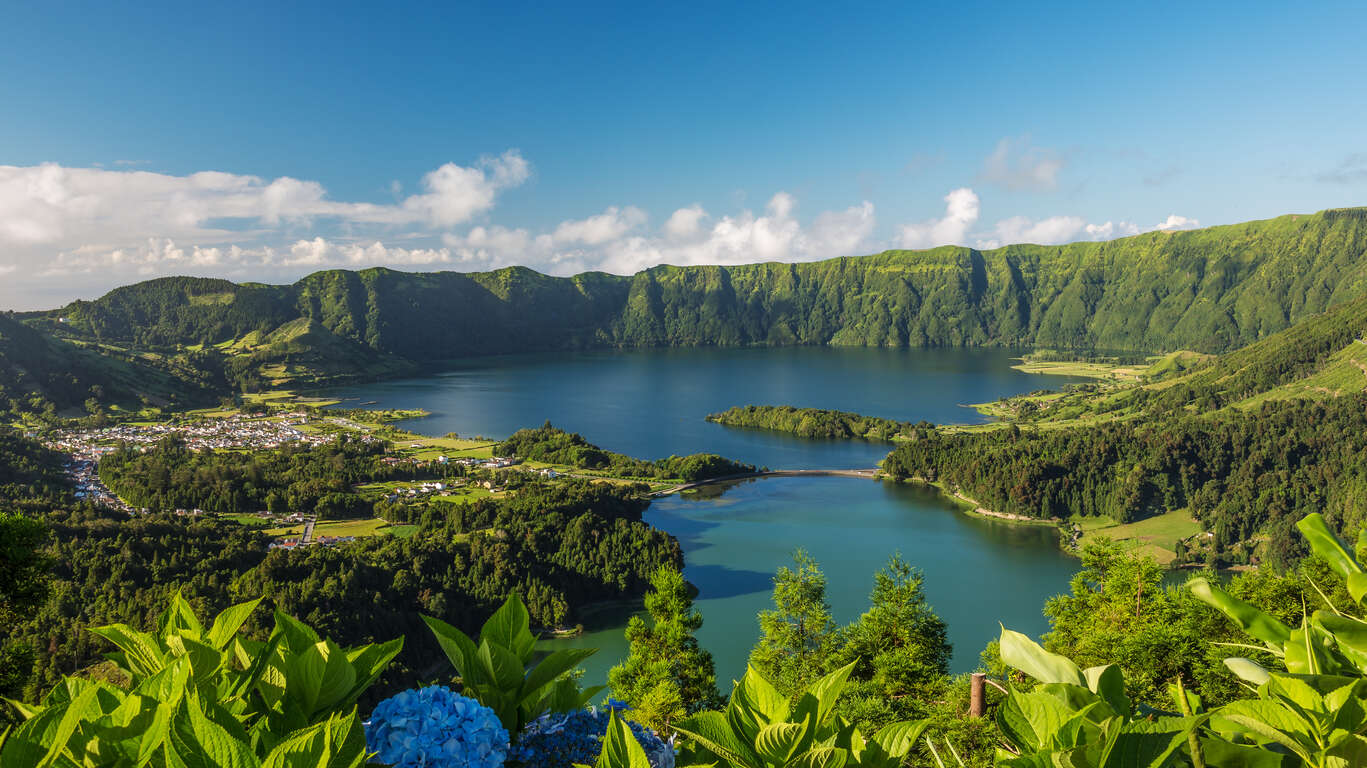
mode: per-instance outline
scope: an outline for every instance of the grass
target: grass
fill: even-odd
[[[1170,564],[1175,557],[1174,547],[1177,541],[1198,533],[1202,530],[1200,524],[1192,518],[1189,509],[1179,509],[1131,523],[1119,524],[1106,517],[1079,517],[1071,521],[1082,530],[1081,545],[1103,536],[1126,546],[1131,552],[1150,556],[1163,565]]]
[[[325,521],[316,523],[313,533],[313,538],[354,536],[359,538],[380,535],[388,535],[411,536],[418,526],[396,525],[379,518],[363,520]],[[268,535],[279,537],[303,535],[304,524],[293,525],[265,530]]]
[[[222,519],[231,521],[249,527],[264,527],[270,525],[269,521],[264,520],[256,515],[248,514],[230,514],[218,516]]]
[[[1138,381],[1140,376],[1132,366],[1118,366],[1108,363],[1101,363],[1077,361],[1033,361],[1026,359],[1011,368],[1033,374],[1070,376],[1118,381]]]

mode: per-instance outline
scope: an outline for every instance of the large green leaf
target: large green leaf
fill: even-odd
[[[624,721],[618,718],[616,711],[612,709],[606,731],[602,740],[602,747],[596,764],[596,768],[651,768],[647,755]]]
[[[321,640],[317,633],[309,626],[282,611],[276,610],[274,614],[275,625],[272,632],[283,635],[282,646],[290,652],[296,654],[302,653]]]
[[[288,699],[296,703],[307,721],[309,715],[316,711],[328,661],[326,654],[318,650],[319,642],[296,652],[285,654],[283,667],[284,677],[283,689]]]
[[[348,699],[356,682],[356,673],[345,652],[335,643],[330,640],[325,640],[314,647],[315,651],[324,656],[325,662],[323,677],[314,711],[316,713],[334,708]]]
[[[171,719],[175,709],[175,705],[167,705],[147,697],[131,694],[124,701],[119,708],[109,715],[105,729],[100,734],[101,742],[113,742],[119,751],[133,761],[135,765],[145,765],[168,737]]]
[[[725,711],[725,716],[729,726],[738,738],[749,744],[753,744],[761,729],[770,723],[786,721],[790,715],[789,702],[751,666],[734,688]],[[815,701],[813,697],[803,697],[807,700]]]
[[[756,753],[767,762],[777,765],[786,765],[790,759],[810,745],[811,728],[798,723],[779,722],[763,726],[756,737],[754,744]]]
[[[817,725],[824,725],[834,710],[835,704],[844,688],[846,682],[857,662],[851,663],[824,676],[815,682],[807,689],[807,693],[813,696],[818,702],[817,719]]]
[[[527,675],[521,686],[522,697],[532,695],[573,669],[582,661],[596,653],[598,649],[562,649],[553,652],[536,665]]]
[[[1354,573],[1362,573],[1362,570],[1345,546],[1331,531],[1319,513],[1311,513],[1295,523],[1313,552],[1328,563],[1333,570],[1346,580]]]
[[[170,603],[165,611],[160,615],[158,623],[161,638],[166,639],[174,635],[183,635],[198,640],[202,638],[204,632],[203,627],[193,609],[185,599],[178,589],[173,595]]]
[[[890,756],[898,758],[904,757],[915,745],[929,724],[929,720],[924,719],[916,721],[904,721],[891,724],[880,729],[873,737],[873,741],[880,745]]]
[[[1256,686],[1266,683],[1270,678],[1270,672],[1258,663],[1244,657],[1233,657],[1224,659],[1225,666],[1241,679]]]
[[[203,638],[206,643],[220,650],[226,648],[235,635],[263,600],[259,598],[248,602],[234,605],[221,612],[214,620],[208,632]]]
[[[187,692],[191,674],[190,659],[182,657],[174,659],[161,671],[141,681],[132,689],[132,693],[147,697],[172,706],[178,705],[181,698]]]
[[[372,686],[392,660],[404,648],[404,637],[399,637],[384,643],[367,645],[347,651],[346,656],[355,671],[355,682],[351,691],[346,700],[339,702],[338,706],[352,706],[358,697]]]
[[[1335,613],[1330,611],[1321,610],[1315,612],[1312,617],[1312,623],[1334,637],[1335,642],[1342,648],[1353,651],[1359,654],[1367,654],[1367,623],[1360,619]]]
[[[1222,589],[1212,584],[1205,578],[1192,578],[1186,585],[1188,590],[1199,599],[1217,609],[1248,634],[1258,639],[1276,646],[1283,646],[1290,638],[1291,630],[1279,620],[1251,605],[1229,595]]]
[[[489,682],[478,676],[477,645],[460,630],[439,619],[425,615],[421,618],[427,625],[443,651],[451,662],[458,676],[465,680],[467,685]]]
[[[1199,741],[1201,751],[1207,768],[1288,768],[1296,759],[1293,755],[1245,745],[1237,745],[1221,739],[1208,739],[1204,738]]]
[[[1117,665],[1111,664],[1102,666],[1087,668],[1084,672],[1088,688],[1106,701],[1115,712],[1123,716],[1128,716],[1131,710],[1131,704],[1125,690],[1125,684],[1122,671]]]
[[[164,655],[159,644],[152,635],[135,630],[123,624],[112,624],[106,626],[90,628],[88,631],[109,641],[119,648],[122,653],[115,655],[118,662],[137,679],[154,674],[162,669],[165,663]]]
[[[1055,743],[1057,732],[1074,716],[1074,711],[1057,698],[1042,692],[1022,693],[1012,688],[1006,699],[997,709],[997,723],[1004,736],[1024,752],[1033,752],[1049,748]]]
[[[694,740],[704,748],[720,758],[740,768],[763,768],[761,759],[755,754],[752,744],[742,740],[731,728],[726,716],[719,712],[709,711],[696,714],[678,723],[674,728],[681,734]]]
[[[817,746],[802,754],[790,764],[791,768],[842,768],[850,762],[850,753],[843,749],[830,746]]]
[[[524,678],[524,668],[520,659],[509,648],[482,639],[476,655],[479,667],[489,679],[501,690],[514,693],[518,690]]]
[[[83,721],[92,719],[100,714],[96,699],[98,689],[92,686],[86,688],[71,701],[61,705],[61,717],[57,720],[55,728],[46,735],[47,748],[42,758],[33,767],[42,768],[57,764],[57,760],[68,748],[69,742]]]
[[[505,601],[485,623],[480,631],[480,640],[500,645],[519,655],[519,662],[525,663],[526,659],[519,652],[525,645],[525,638],[530,637],[530,617],[520,597],[516,592],[512,592]]]
[[[1315,743],[1313,724],[1305,722],[1300,716],[1276,702],[1264,700],[1237,700],[1226,705],[1212,716],[1211,727],[1222,734],[1249,735],[1260,741],[1278,744],[1293,752],[1305,760],[1311,760],[1311,745]]]
[[[1106,753],[1105,765],[1109,768],[1161,768],[1168,765],[1170,758],[1188,743],[1188,738],[1206,719],[1205,715],[1180,718],[1161,718],[1156,721],[1138,720],[1120,726]]]
[[[195,639],[190,635],[172,634],[166,638],[166,649],[170,657],[183,657],[189,660],[193,677],[198,684],[206,684],[213,679],[227,659],[227,655],[219,649]]]
[[[365,764],[366,749],[360,727],[354,715],[334,715],[325,721],[292,733],[273,748],[262,763],[262,768],[358,768]]]
[[[235,737],[219,723],[206,716],[196,700],[188,696],[172,719],[166,749],[169,761],[178,768],[258,768],[259,762],[246,742]]]
[[[1065,683],[1086,688],[1087,682],[1079,668],[1070,660],[1064,657],[1047,651],[1024,634],[1006,629],[1003,625],[999,643],[1001,657],[1004,663],[1043,683]]]

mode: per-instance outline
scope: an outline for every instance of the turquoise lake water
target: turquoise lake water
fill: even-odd
[[[500,437],[547,420],[606,448],[643,458],[708,451],[773,469],[874,467],[890,450],[887,444],[844,441],[809,441],[761,431],[730,429],[704,421],[706,414],[745,404],[780,404],[845,410],[903,420],[969,424],[982,419],[968,404],[1065,384],[1069,380],[1012,371],[1010,353],[998,350],[894,350],[789,348],[654,350],[483,358],[463,363],[440,375],[344,388],[331,394],[393,408],[425,408],[433,415],[402,425],[423,434]],[[925,573],[926,592],[937,613],[948,623],[955,671],[972,670],[983,647],[999,633],[998,622],[1036,636],[1048,628],[1040,609],[1047,597],[1066,590],[1077,561],[1060,552],[1054,531],[968,517],[930,490],[848,477],[803,477],[748,481],[699,495],[675,496],[653,502],[644,519],[679,538],[686,557],[685,577],[700,589],[696,604],[705,618],[699,641],[714,654],[721,689],[741,673],[758,631],[755,614],[769,605],[772,575],[800,546],[816,557],[828,579],[828,597],[838,621],[849,622],[866,608],[873,574],[895,552]],[[606,670],[626,653],[622,629],[630,611],[616,610],[590,617],[588,633],[576,639],[544,641],[548,647],[584,646],[602,649],[585,664],[587,682],[606,680]]]

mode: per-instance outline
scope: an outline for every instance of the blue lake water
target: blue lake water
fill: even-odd
[[[382,407],[427,409],[433,415],[402,425],[421,434],[500,437],[547,420],[606,448],[646,459],[705,451],[776,469],[873,467],[888,453],[889,445],[854,441],[811,441],[760,431],[730,429],[704,421],[706,414],[745,404],[778,404],[837,409],[903,420],[963,423],[982,420],[967,404],[1064,384],[1067,380],[1012,371],[1009,352],[997,350],[897,350],[784,348],[654,350],[483,358],[465,362],[440,375],[344,388],[331,393]],[[816,557],[828,579],[828,597],[838,621],[849,622],[865,609],[874,571],[896,552],[924,572],[928,599],[949,627],[956,671],[972,670],[983,647],[998,634],[998,622],[1036,636],[1048,627],[1040,611],[1046,598],[1065,590],[1077,562],[1060,551],[1053,529],[1018,526],[966,516],[929,490],[851,478],[820,477],[759,479],[703,494],[657,500],[645,520],[679,538],[686,556],[685,577],[701,590],[696,604],[705,618],[699,639],[714,655],[722,690],[741,673],[758,631],[755,614],[769,605],[772,573],[802,547]],[[619,610],[594,615],[584,636],[545,643],[601,648],[585,665],[589,682],[605,680],[606,670],[626,653],[622,629],[628,615]]]

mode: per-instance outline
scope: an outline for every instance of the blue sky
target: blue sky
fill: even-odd
[[[10,5],[0,37],[0,307],[52,306],[162,273],[220,275],[236,279],[287,280],[330,265],[473,270],[518,263],[559,274],[594,268],[626,273],[652,264],[799,260],[950,242],[976,246],[1111,237],[1154,228],[1217,224],[1363,203],[1367,196],[1367,58],[1360,37],[1367,14],[1362,4],[1310,3],[1292,10],[1270,3],[959,3],[903,4],[575,4],[549,9],[530,4],[167,3]]]

